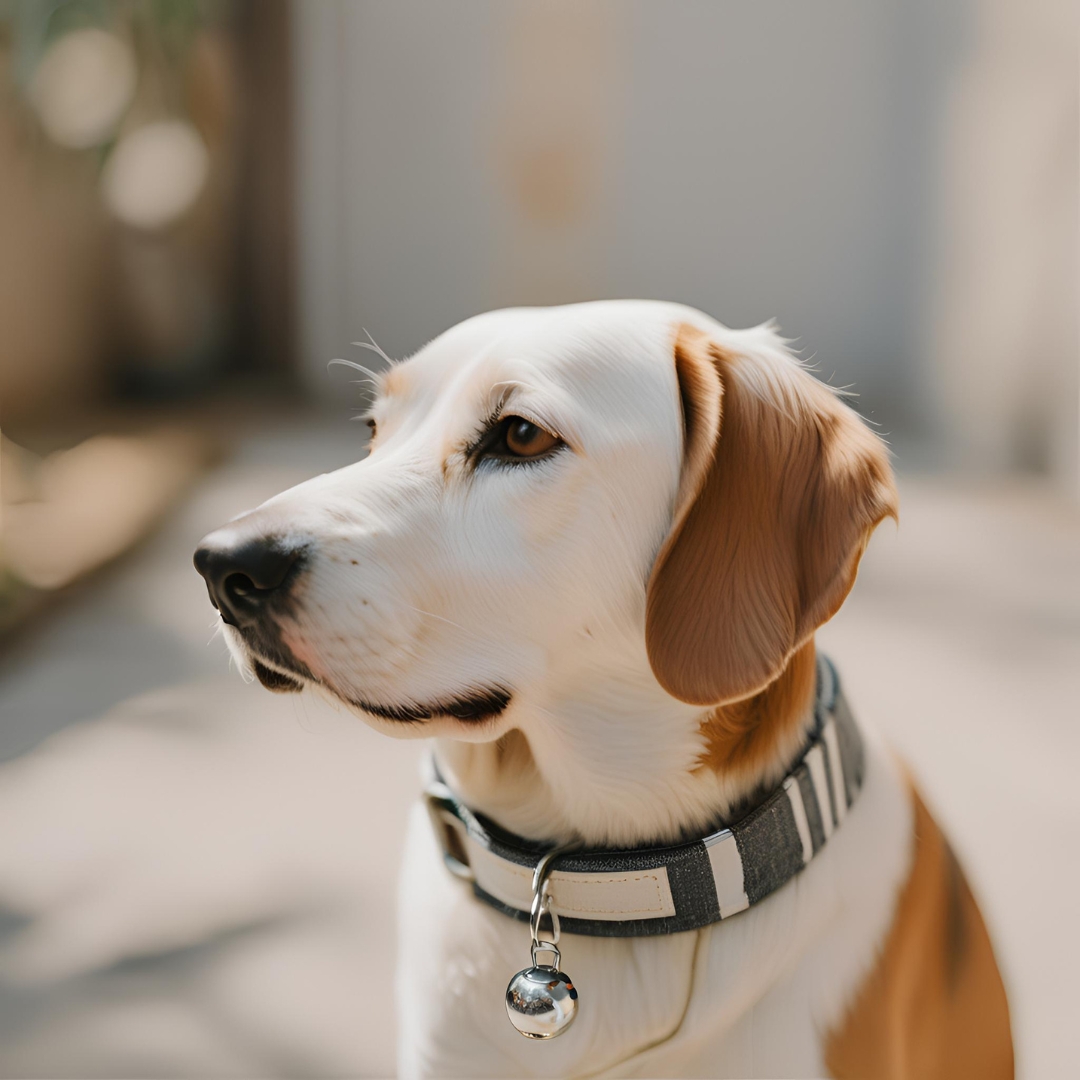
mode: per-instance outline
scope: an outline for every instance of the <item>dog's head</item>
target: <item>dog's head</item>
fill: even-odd
[[[272,690],[318,685],[390,733],[490,741],[516,725],[522,703],[540,701],[553,682],[586,686],[592,672],[623,673],[628,694],[647,681],[683,702],[704,705],[744,698],[774,681],[795,650],[838,608],[851,586],[861,552],[875,524],[895,511],[895,493],[883,445],[833,393],[803,370],[769,328],[734,332],[685,307],[642,302],[606,302],[565,308],[498,311],[463,322],[384,374],[372,410],[373,440],[365,460],[286,491],[206,538],[195,556],[234,652]]]

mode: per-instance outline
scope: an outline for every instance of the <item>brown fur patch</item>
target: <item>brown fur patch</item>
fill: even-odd
[[[717,707],[708,713],[702,725],[706,748],[701,760],[701,767],[760,776],[772,764],[776,762],[798,726],[807,715],[816,686],[816,651],[812,639],[798,649],[781,675],[763,691],[752,697]]]
[[[953,853],[915,790],[915,849],[912,869],[899,901],[895,918],[877,965],[865,981],[840,1028],[830,1034],[826,1046],[826,1062],[833,1077],[863,1080],[1004,1080],[1015,1075],[1008,1004],[985,924]]]

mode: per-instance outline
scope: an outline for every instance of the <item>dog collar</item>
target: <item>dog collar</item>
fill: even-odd
[[[833,663],[819,655],[813,725],[802,755],[780,784],[735,820],[696,840],[663,846],[613,850],[576,850],[560,852],[509,833],[461,803],[438,773],[424,794],[447,868],[470,883],[477,897],[503,913],[523,921],[536,918],[538,894],[544,892],[543,911],[552,913],[566,933],[608,937],[625,937],[675,933],[701,928],[743,911],[787,883],[813,859],[841,823],[861,789],[864,770],[863,738],[844,699]]]

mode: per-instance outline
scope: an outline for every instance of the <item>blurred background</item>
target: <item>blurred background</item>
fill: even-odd
[[[812,4],[678,0],[0,0],[0,1076],[376,1076],[393,1074],[393,896],[403,818],[417,791],[418,744],[394,744],[313,700],[273,697],[232,673],[190,554],[201,534],[288,485],[364,454],[363,387],[327,363],[370,333],[391,356],[407,355],[454,322],[490,307],[633,295],[686,301],[737,327],[775,318],[824,380],[856,391],[855,405],[893,445],[901,486],[901,525],[876,537],[853,597],[823,635],[859,712],[888,730],[960,851],[995,937],[1010,994],[1022,1076],[1065,1076],[1075,1068],[1080,949],[1074,921],[1080,812],[1074,762],[1080,750],[1080,433],[1077,6],[1063,0],[819,0]]]

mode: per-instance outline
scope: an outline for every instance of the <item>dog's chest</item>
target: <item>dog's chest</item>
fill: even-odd
[[[468,886],[445,872],[425,811],[418,806],[411,819],[401,882],[398,973],[399,1071],[401,1076],[611,1075],[672,1076],[823,1075],[823,1040],[855,992],[889,926],[897,892],[905,877],[909,860],[910,808],[901,779],[875,739],[868,738],[867,784],[856,807],[823,853],[792,882],[748,911],[704,930],[667,936],[617,939],[565,936],[562,961],[579,991],[579,1016],[567,1034],[543,1043],[523,1039],[509,1024],[502,1005],[508,977],[528,963],[529,928],[475,900]]]

